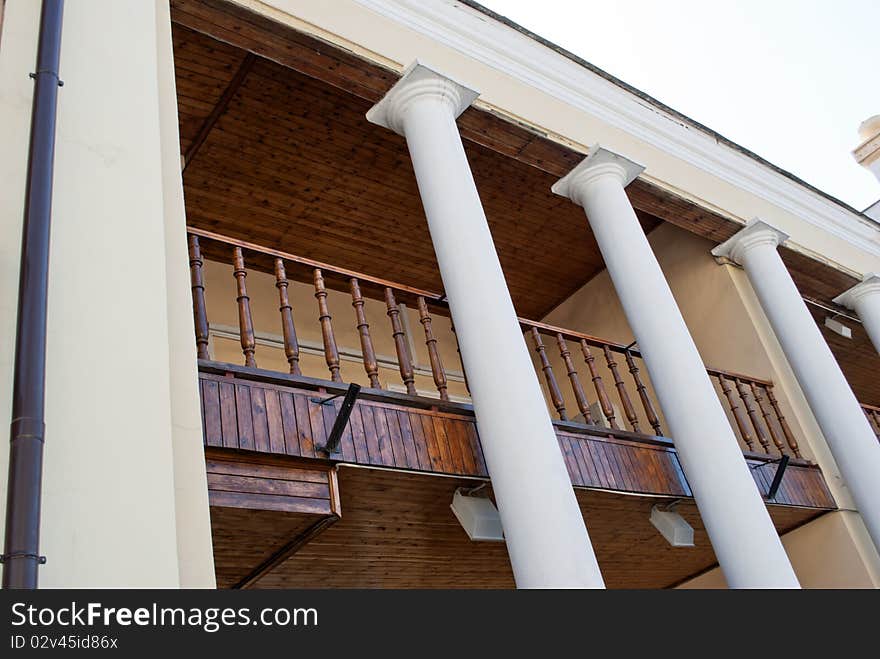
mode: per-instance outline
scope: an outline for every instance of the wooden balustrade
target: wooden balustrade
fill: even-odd
[[[555,377],[554,373],[539,332],[534,326],[530,330],[535,350],[539,356],[542,368],[549,392],[551,401],[556,410],[558,415],[561,420],[568,420],[564,399]]]
[[[318,302],[320,323],[326,363],[330,372],[332,381],[341,382],[339,354],[332,325],[332,319],[327,302],[328,295],[321,268],[314,268],[314,276],[315,296]]]
[[[880,441],[880,407],[865,404],[861,404],[862,409],[866,416],[874,432]]]
[[[740,437],[750,451],[758,450],[755,444],[756,440],[760,447],[760,451],[769,454],[773,453],[786,454],[801,458],[799,446],[792,433],[774,393],[772,382],[735,373],[709,368],[708,375],[718,383],[733,417]],[[770,448],[770,439],[773,443],[774,449]]]
[[[361,293],[357,278],[351,277],[350,283],[352,298],[352,305],[355,309],[356,319],[362,347],[364,365],[366,373],[370,381],[370,386],[376,388],[382,388],[378,375],[379,370],[378,363],[374,350],[369,330],[369,326],[366,320],[364,309],[365,301]]]
[[[276,287],[279,292],[279,298],[284,348],[285,354],[290,367],[290,374],[301,375],[301,370],[299,364],[299,348],[294,325],[288,290],[289,285],[283,260],[276,257],[275,262]]]
[[[234,268],[233,273],[237,286],[237,300],[239,316],[240,340],[246,366],[256,367],[255,354],[255,338],[249,298],[245,281],[247,274],[245,267],[242,249],[236,246],[233,250],[233,256]]]
[[[584,337],[579,340],[585,361],[588,367],[597,395],[599,404],[604,416],[608,420],[609,426],[613,429],[619,429],[619,425],[616,419],[616,414],[605,389],[603,381],[590,348],[589,342]]]
[[[290,290],[290,281],[309,282],[313,287],[323,355],[332,382],[342,382],[340,349],[337,345],[329,299],[329,290],[347,291],[351,298],[364,372],[371,388],[382,388],[381,368],[388,368],[393,360],[407,395],[417,395],[416,370],[410,348],[415,337],[409,336],[403,303],[414,310],[423,330],[428,364],[419,368],[420,377],[430,376],[442,402],[450,400],[449,379],[441,357],[441,341],[434,328],[434,315],[450,316],[445,296],[197,229],[189,229],[189,250],[197,358],[209,359],[209,325],[205,301],[205,260],[225,261],[231,247],[240,340],[245,366],[255,367],[257,345],[246,280],[248,266],[273,275],[277,290],[282,337],[280,344],[292,375],[302,376],[301,347],[294,321],[304,318],[305,309],[294,310]],[[520,318],[519,322],[537,358],[537,367],[542,373],[549,402],[561,421],[569,421],[569,405],[578,411],[583,423],[620,432],[623,421],[632,432],[663,436],[662,420],[637,349],[579,332]],[[734,427],[747,450],[800,456],[798,446],[769,381],[710,368],[707,373],[718,384],[721,400],[730,412]],[[390,338],[397,358],[378,357],[374,347],[375,328],[368,323],[366,309],[369,300],[382,301],[390,323]],[[872,426],[880,437],[880,407],[862,406]],[[554,363],[565,371],[570,392],[565,395],[554,371]],[[449,318],[452,344],[444,355],[461,355],[455,330]],[[557,356],[551,355],[544,338],[555,343]],[[583,364],[573,356],[572,346],[579,346]],[[463,367],[456,380],[468,386]],[[592,385],[585,387],[581,375],[589,378]],[[609,394],[605,378],[614,384]],[[349,348],[346,359],[354,356]]]
[[[203,264],[198,236],[192,235],[189,239],[189,248],[192,292],[196,342],[198,359],[209,359],[208,345],[209,341],[209,327],[205,299],[205,289],[202,270]]]
[[[430,362],[433,378],[441,400],[449,400],[447,380],[441,359],[437,344],[437,339],[434,337],[432,327],[432,320],[428,310],[426,300],[422,295],[417,298],[420,321],[424,329],[426,345],[428,349]]]
[[[414,383],[414,371],[407,344],[406,337],[400,317],[400,310],[397,304],[393,289],[389,287],[385,287],[385,298],[387,309],[387,314],[391,320],[392,334],[397,355],[400,373],[408,394],[413,395],[417,393]]]

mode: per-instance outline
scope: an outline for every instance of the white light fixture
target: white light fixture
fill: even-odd
[[[656,505],[651,509],[650,521],[669,543],[674,547],[694,547],[694,541],[693,528],[677,513],[670,510],[664,510]]]
[[[852,337],[852,329],[838,321],[833,317],[826,316],[824,323],[825,327],[838,334],[846,338],[851,339]]]
[[[473,541],[490,541],[503,542],[504,539],[500,516],[496,508],[488,498],[483,497],[467,496],[459,487],[454,494],[453,501],[450,507],[469,537]]]

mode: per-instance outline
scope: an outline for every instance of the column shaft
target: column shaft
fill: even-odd
[[[590,158],[554,187],[583,206],[626,316],[636,338],[662,408],[686,476],[728,585],[734,588],[774,587],[785,588],[799,585],[704,366],[667,283],[624,190],[628,170],[613,161],[615,155],[594,149]]]
[[[829,446],[875,545],[880,549],[880,446],[836,360],[801,297],[777,250],[775,240],[743,247],[735,259],[741,262]]]
[[[503,527],[517,587],[604,587],[603,581],[525,342],[523,338],[455,122],[456,102],[448,97],[456,90],[446,79],[433,73],[433,87],[398,108],[396,129],[405,135],[461,350],[462,359],[468,378],[481,440]],[[407,93],[407,77],[398,84]],[[415,70],[424,75],[424,67]]]

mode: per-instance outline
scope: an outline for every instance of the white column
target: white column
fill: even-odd
[[[857,313],[877,351],[880,352],[880,274],[874,273],[869,273],[864,276],[863,281],[849,289],[834,299],[834,302],[851,309]]]
[[[643,356],[688,481],[727,583],[731,588],[797,588],[799,584],[686,325],[624,189],[644,168],[610,151],[594,146],[585,160],[553,186],[553,191],[574,201],[584,209],[627,318]]]
[[[405,136],[468,377],[482,445],[498,506],[515,579],[519,588],[564,587],[602,588],[604,584],[508,290],[455,121],[457,116],[475,100],[477,93],[415,61],[401,79],[367,115],[368,120]]]
[[[875,545],[880,549],[880,445],[831,351],[801,297],[777,250],[777,246],[784,243],[788,236],[762,221],[755,219],[730,239],[713,250],[713,254],[727,257],[742,265],[828,444]]]

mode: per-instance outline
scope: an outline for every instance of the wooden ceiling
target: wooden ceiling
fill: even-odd
[[[342,518],[255,584],[256,588],[511,588],[514,584],[506,548],[502,543],[471,542],[448,507],[456,487],[473,487],[475,481],[394,471],[342,467],[339,472]],[[681,502],[676,510],[695,528],[695,548],[672,548],[649,522],[650,508],[663,499],[584,490],[576,491],[606,584],[611,588],[660,588],[672,586],[715,565],[715,556],[693,502]],[[211,508],[219,587],[229,587],[302,529],[310,521],[297,514]],[[816,510],[771,506],[769,510],[780,533],[786,532],[822,513]]]
[[[404,139],[365,121],[364,114],[397,80],[396,73],[222,0],[171,0],[182,153],[191,153],[183,178],[189,224],[424,289],[443,290]],[[516,308],[521,316],[539,319],[605,267],[581,209],[549,192],[551,184],[580,161],[584,155],[495,115],[472,107],[463,113],[458,123]],[[738,225],[639,179],[626,189],[647,232],[664,220],[718,243],[737,232]],[[880,404],[880,357],[860,329],[848,345],[832,337],[831,346],[862,402]],[[788,249],[780,251],[802,294],[832,307],[831,299],[855,283],[854,278]]]
[[[424,289],[442,291],[442,285],[404,138],[367,122],[364,116],[371,103],[259,57],[186,169],[184,179],[189,224]],[[468,141],[464,143],[514,302],[521,316],[540,318],[605,266],[581,209],[549,191],[557,177]],[[187,153],[208,116],[243,62],[246,53],[177,25],[174,30],[182,153]],[[646,232],[660,221],[643,214]]]

